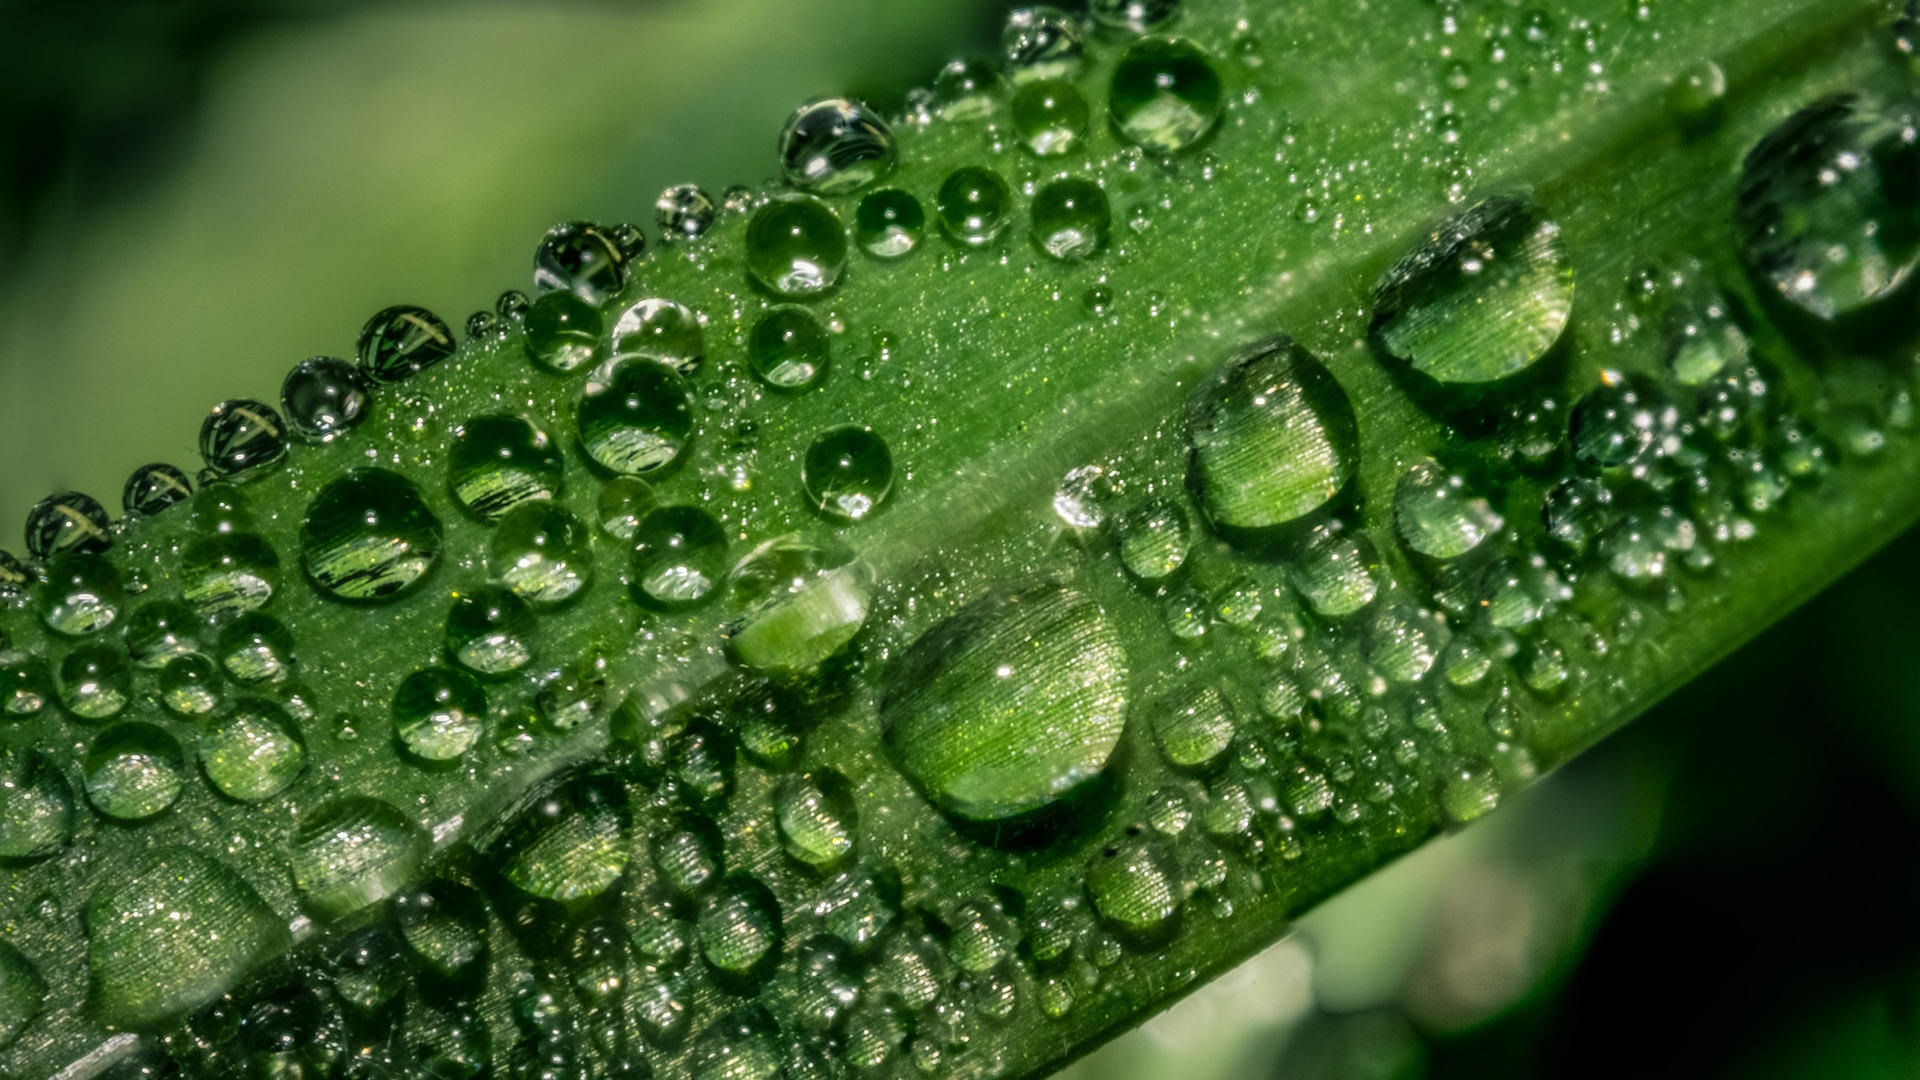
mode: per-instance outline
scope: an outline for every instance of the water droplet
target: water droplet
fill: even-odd
[[[1057,516],[1070,527],[1078,529],[1092,529],[1100,527],[1106,520],[1107,513],[1104,503],[1113,496],[1115,485],[1104,469],[1094,464],[1073,469],[1064,475],[1053,497],[1052,506]]]
[[[1108,29],[1129,31],[1138,34],[1148,33],[1169,23],[1180,14],[1180,0],[1090,0],[1089,9],[1092,16],[1097,22]]]
[[[1437,662],[1450,637],[1446,624],[1437,616],[1429,612],[1390,607],[1377,618],[1370,629],[1367,645],[1367,660],[1389,679],[1402,684],[1413,684],[1424,678]]]
[[[893,259],[906,255],[918,246],[924,233],[925,213],[918,199],[906,191],[896,188],[881,188],[870,193],[862,199],[856,211],[855,224],[856,239],[862,249],[876,258]]]
[[[1584,553],[1595,539],[1611,525],[1614,519],[1611,493],[1600,480],[1582,477],[1569,477],[1561,480],[1544,496],[1542,508],[1542,520],[1549,536],[1577,554]]]
[[[783,177],[791,186],[825,195],[846,194],[884,178],[894,170],[897,152],[893,133],[883,119],[865,104],[842,98],[821,98],[802,104],[789,118],[779,136],[779,153]]]
[[[1078,73],[1084,62],[1085,45],[1077,22],[1065,12],[1054,6],[1036,6],[1012,10],[1003,28],[1002,43],[1003,63],[1014,82],[1021,83],[1039,79],[1067,79]]]
[[[801,299],[822,295],[834,288],[847,264],[848,246],[845,229],[833,208],[809,195],[793,194],[774,197],[761,206],[749,221],[745,237],[747,268],[755,279],[774,294],[788,298]]]
[[[217,618],[259,608],[270,600],[280,586],[279,556],[263,539],[251,533],[231,532],[198,538],[188,545],[180,562],[182,598],[203,618]]]
[[[607,230],[592,222],[573,221],[560,224],[547,231],[536,248],[534,260],[534,285],[542,292],[569,292],[591,306],[599,306],[618,293],[626,281],[626,262],[630,255]]]
[[[439,879],[420,889],[408,891],[396,897],[393,904],[397,925],[408,948],[427,968],[431,974],[456,985],[469,978],[482,975],[488,951],[489,925],[485,901],[476,890],[456,882]],[[463,1071],[453,1075],[474,1075]]]
[[[615,477],[604,486],[597,501],[597,509],[602,531],[617,540],[630,541],[644,516],[660,504],[651,485],[642,480],[630,477]]]
[[[1136,827],[1095,854],[1086,874],[1087,891],[1095,909],[1111,927],[1132,939],[1156,940],[1172,928],[1184,900],[1177,861],[1159,838]]]
[[[1109,107],[1115,127],[1130,141],[1153,153],[1174,154],[1190,149],[1212,130],[1223,110],[1225,92],[1212,56],[1197,44],[1183,38],[1156,36],[1142,38],[1128,47],[1114,68],[1109,93]]]
[[[1569,413],[1569,430],[1574,459],[1594,469],[1629,469],[1639,475],[1655,460],[1672,455],[1678,448],[1681,435],[1681,418],[1677,406],[1660,385],[1645,377],[1608,371],[1601,372],[1601,384],[1581,397]]]
[[[361,369],[378,384],[396,383],[451,356],[457,346],[452,332],[438,316],[423,308],[406,305],[384,308],[372,316],[362,329],[357,342],[356,355]]]
[[[659,362],[684,375],[693,375],[701,366],[704,359],[703,333],[698,315],[684,305],[667,299],[649,298],[634,303],[619,315],[610,334],[611,356],[615,358],[642,357]]]
[[[967,247],[982,247],[990,243],[1004,231],[1013,218],[1013,195],[1005,180],[996,171],[980,166],[964,166],[948,174],[938,191],[936,205],[941,226],[948,237]]]
[[[74,834],[74,801],[72,789],[63,771],[43,752],[27,748],[0,750],[0,859],[24,861],[43,858],[63,848]]]
[[[933,92],[940,118],[952,122],[979,120],[991,115],[997,103],[1006,93],[1006,82],[994,66],[980,60],[960,58],[950,61],[939,70],[934,79]]]
[[[468,510],[486,522],[497,522],[504,513],[528,501],[556,499],[563,487],[564,461],[560,451],[544,431],[520,416],[492,415],[472,418],[454,428],[448,456],[448,483],[455,498]]]
[[[1455,559],[1468,554],[1504,527],[1504,519],[1467,484],[1464,477],[1427,458],[1411,467],[1396,484],[1394,500],[1394,519],[1400,538],[1409,550],[1435,560]]]
[[[139,666],[150,669],[162,667],[174,658],[194,653],[200,648],[199,637],[201,629],[198,618],[183,605],[169,601],[157,601],[145,605],[133,612],[126,624],[125,641],[132,660]]]
[[[220,706],[222,688],[219,668],[210,658],[197,654],[187,654],[173,659],[162,669],[160,679],[160,696],[162,704],[173,713],[185,717],[203,716]]]
[[[370,419],[372,404],[372,386],[363,370],[343,359],[327,356],[314,356],[294,366],[283,382],[281,398],[286,417],[294,430],[312,439],[325,442],[345,434]]]
[[[1686,387],[1706,386],[1724,371],[1737,371],[1747,363],[1750,347],[1747,334],[1731,319],[1727,299],[1716,289],[1702,286],[1697,288],[1669,311],[1667,321],[1668,366],[1677,381]]]
[[[746,978],[771,968],[777,959],[781,940],[782,920],[778,902],[769,890],[755,878],[741,874],[729,877],[701,908],[696,926],[703,956],[723,977]]]
[[[717,208],[710,196],[699,185],[681,184],[665,188],[655,202],[656,219],[664,241],[699,238],[711,227],[717,214]]]
[[[840,544],[817,544],[794,534],[764,542],[735,566],[728,580],[728,602],[742,614],[728,630],[728,652],[742,665],[772,677],[793,681],[810,675],[847,646],[866,621],[873,581],[870,568],[854,559],[852,550]]]
[[[1319,361],[1290,338],[1277,337],[1255,345],[1235,359],[1222,376],[1195,393],[1189,408],[1190,484],[1211,523],[1233,529],[1262,529],[1290,522],[1326,505],[1352,479],[1357,459],[1357,425],[1346,392]]]
[[[1700,59],[1688,65],[1679,72],[1667,90],[1667,104],[1683,127],[1697,131],[1711,126],[1717,119],[1724,106],[1728,88],[1727,78],[1721,67],[1710,59]]]
[[[25,542],[29,556],[44,561],[64,552],[95,553],[106,551],[112,543],[111,522],[105,509],[98,501],[83,493],[70,491],[53,494],[39,501],[29,512],[25,528]]]
[[[1319,527],[1288,565],[1289,578],[1298,592],[1319,615],[1328,618],[1342,618],[1362,609],[1372,602],[1380,586],[1380,570],[1378,553],[1364,532],[1346,530],[1337,524]]]
[[[287,928],[250,884],[227,867],[203,854],[171,848],[148,858],[139,868],[104,885],[88,901],[86,917],[93,1004],[104,1022],[115,1027],[149,1028],[210,1003],[263,961],[283,951],[290,944]]]
[[[1049,808],[1103,772],[1124,727],[1128,698],[1128,663],[1117,635],[1100,608],[1080,593],[1049,583],[994,590],[919,636],[889,671],[881,712],[885,741],[906,774],[941,810],[967,821],[1000,823]]]
[[[185,761],[179,742],[161,728],[145,722],[127,722],[109,728],[95,739],[86,752],[82,765],[84,785],[91,805],[107,817],[126,822],[139,822],[165,811],[178,797],[183,785]]]
[[[1560,228],[1523,194],[1500,194],[1440,222],[1375,283],[1372,334],[1387,353],[1442,384],[1480,384],[1505,378],[1536,364],[1559,339],[1570,315],[1574,289],[1573,268],[1561,242]]]
[[[605,704],[605,662],[599,657],[590,653],[575,658],[558,669],[544,673],[540,678],[535,700],[541,715],[552,728],[565,731],[598,718]]]
[[[750,1007],[724,1017],[705,1033],[691,1053],[692,1074],[705,1080],[776,1080],[782,1072],[778,1027],[762,1008]]]
[[[283,458],[287,450],[286,428],[279,414],[270,405],[251,399],[232,399],[214,406],[203,423],[200,434],[200,452],[208,467],[221,476],[236,477],[275,464]]]
[[[638,475],[657,472],[675,461],[686,448],[693,429],[693,395],[687,382],[670,368],[648,359],[613,360],[596,369],[585,385],[575,413],[580,439],[589,456],[599,465],[617,474]]]
[[[622,879],[630,858],[631,817],[626,789],[609,774],[591,771],[571,771],[545,783],[526,795],[480,846],[508,881],[530,895],[568,903],[600,896]]]
[[[696,606],[710,599],[726,572],[726,534],[723,527],[710,513],[694,505],[663,506],[648,514],[634,535],[634,547],[630,569],[630,588],[636,601],[645,606],[670,611]]]
[[[34,716],[41,712],[53,696],[51,681],[45,661],[18,653],[0,651],[0,712],[8,719],[22,719]]]
[[[360,928],[348,934],[329,950],[327,965],[332,990],[344,1005],[366,1018],[378,1013],[404,991],[411,981],[402,944],[393,931],[384,924]]]
[[[901,916],[902,886],[898,875],[890,870],[856,869],[841,874],[821,888],[812,913],[830,934],[863,955],[871,951]]]
[[[29,567],[9,552],[0,549],[0,604],[11,602],[23,596],[34,579]]]
[[[483,586],[456,594],[446,622],[446,644],[450,656],[464,668],[485,676],[501,676],[524,668],[533,659],[536,619],[526,600],[507,588],[493,585]]]
[[[302,816],[296,828],[289,857],[293,879],[308,908],[325,917],[340,917],[385,898],[414,876],[430,847],[426,831],[390,804],[363,795],[336,798]]]
[[[1011,104],[1011,120],[1022,145],[1037,157],[1052,157],[1066,154],[1080,148],[1087,141],[1091,120],[1091,110],[1085,99],[1073,84],[1063,81],[1042,79],[1023,86],[1015,95]]]
[[[831,770],[783,778],[773,795],[775,820],[783,847],[795,859],[817,870],[827,871],[851,855],[856,841],[857,816],[851,787],[843,776]]]
[[[814,436],[802,462],[801,483],[812,506],[829,516],[854,521],[863,520],[885,501],[891,490],[893,479],[893,458],[885,440],[865,426],[849,424],[831,428]]]
[[[537,607],[560,605],[578,594],[590,583],[594,556],[591,532],[585,523],[566,509],[546,501],[532,501],[515,508],[501,518],[488,546],[488,567],[495,578]]]
[[[191,513],[191,525],[199,532],[221,534],[235,532],[255,532],[257,528],[250,501],[237,485],[225,481],[217,481],[205,485],[193,501]]]
[[[1060,261],[1071,262],[1083,260],[1105,249],[1110,231],[1111,211],[1104,191],[1092,181],[1070,178],[1052,182],[1040,189],[1031,206],[1031,239],[1042,252]]]
[[[1735,228],[1744,257],[1761,279],[1788,300],[1818,318],[1831,320],[1862,310],[1891,295],[1908,278],[1920,257],[1920,231],[1911,226],[1920,200],[1911,180],[1920,164],[1920,123],[1910,108],[1861,95],[1845,94],[1825,98],[1795,113],[1762,139],[1745,158],[1735,211]]]
[[[419,760],[436,763],[456,761],[478,742],[485,722],[487,701],[484,689],[472,676],[456,669],[435,666],[415,671],[404,679],[395,692],[392,707],[396,733],[402,746]]]
[[[441,524],[410,480],[397,473],[378,468],[358,468],[330,482],[309,504],[301,529],[302,563],[315,586],[330,597],[351,602],[383,602],[395,599],[426,576],[439,557],[443,540]]]
[[[58,689],[61,703],[71,713],[82,720],[95,721],[109,719],[124,710],[132,697],[132,667],[125,652],[117,646],[103,643],[92,643],[77,647],[62,660],[59,669]]]
[[[800,390],[809,387],[823,374],[830,357],[830,343],[825,329],[810,311],[797,305],[784,305],[771,309],[754,324],[748,340],[748,356],[754,375],[777,390]]]
[[[243,802],[255,802],[271,797],[288,787],[303,771],[307,757],[304,743],[293,719],[278,705],[259,699],[243,699],[202,734],[199,746],[202,767],[215,788],[229,798]]]
[[[1485,815],[1498,805],[1501,792],[1498,776],[1489,765],[1479,762],[1464,762],[1456,764],[1448,773],[1440,786],[1439,803],[1442,811],[1454,825],[1463,825]]]
[[[1190,693],[1164,699],[1154,710],[1153,732],[1163,757],[1175,768],[1193,771],[1204,771],[1221,761],[1236,736],[1235,714],[1231,705],[1217,688],[1205,685]]]
[[[570,292],[549,292],[534,300],[524,318],[524,334],[528,356],[538,366],[552,372],[564,374],[579,369],[594,361],[603,326],[601,310]]]
[[[166,463],[153,463],[134,470],[123,488],[123,508],[128,515],[153,516],[189,498],[192,493],[191,481],[183,470]]]
[[[44,624],[57,633],[78,638],[99,632],[114,624],[125,600],[125,589],[117,569],[104,556],[80,552],[68,552],[54,556],[45,566],[43,584],[39,594],[40,611]]]
[[[1191,528],[1187,513],[1178,503],[1162,499],[1157,499],[1118,515],[1114,526],[1121,562],[1132,575],[1143,580],[1156,581],[1171,575],[1185,563],[1192,544]]]

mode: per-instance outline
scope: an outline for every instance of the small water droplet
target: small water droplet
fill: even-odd
[[[560,224],[549,230],[536,247],[534,259],[534,285],[542,292],[571,292],[584,302],[597,307],[618,293],[625,283],[627,259],[638,251],[628,252],[607,230],[592,222],[574,221]],[[626,238],[639,239],[639,233],[633,232]]]
[[[524,502],[556,499],[563,487],[564,461],[560,451],[547,434],[524,417],[503,415],[473,417],[453,428],[447,467],[449,487],[457,502],[489,524]]]
[[[656,220],[664,241],[691,240],[705,234],[711,227],[717,215],[717,207],[705,190],[694,184],[681,184],[667,187],[655,201]]]
[[[202,733],[199,745],[201,764],[210,782],[226,797],[243,802],[255,802],[271,797],[292,784],[306,766],[306,749],[297,725],[282,707],[261,699],[242,699]]]
[[[708,511],[692,505],[661,506],[645,516],[635,534],[629,581],[633,597],[643,606],[672,611],[696,606],[710,599],[726,573],[727,536],[723,527]]]
[[[407,675],[395,692],[392,705],[395,730],[402,746],[419,760],[432,763],[456,761],[478,742],[485,722],[487,701],[484,689],[472,676],[452,668],[428,667]]]
[[[522,504],[501,518],[488,545],[488,563],[491,573],[502,583],[537,607],[549,607],[569,601],[589,585],[593,566],[592,534],[586,524],[571,512],[548,501],[538,500]]]
[[[580,441],[590,457],[602,467],[617,474],[640,475],[656,472],[675,462],[685,450],[693,431],[693,397],[690,385],[671,368],[646,358],[614,359],[596,368],[585,384],[575,412]]]
[[[378,384],[398,382],[451,356],[457,346],[452,332],[440,318],[424,308],[401,305],[386,308],[373,315],[362,329],[357,342],[356,355],[361,369]]]
[[[910,193],[898,188],[882,188],[869,193],[859,203],[855,217],[855,236],[862,250],[877,258],[894,259],[908,254],[918,246],[924,233],[926,217],[920,201]]]
[[[123,488],[123,509],[130,515],[153,516],[189,498],[192,493],[191,481],[183,470],[166,463],[153,463],[134,470]]]
[[[1216,526],[1246,530],[1263,529],[1293,521],[1329,503],[1351,480],[1357,459],[1357,425],[1346,392],[1319,361],[1290,338],[1276,337],[1251,347],[1234,359],[1224,374],[1195,393],[1189,406],[1190,484],[1209,520]]]
[[[1052,182],[1041,188],[1030,208],[1032,241],[1044,253],[1063,262],[1076,262],[1092,256],[1106,247],[1111,225],[1111,212],[1105,192],[1092,181],[1070,178]]]
[[[808,309],[795,305],[781,305],[770,310],[756,321],[749,335],[748,358],[755,375],[776,390],[797,391],[813,385],[823,374],[830,358],[830,344],[826,330]]]
[[[315,586],[330,597],[351,602],[384,602],[397,598],[425,577],[439,558],[443,540],[441,524],[408,478],[384,469],[357,468],[330,482],[310,503],[301,526],[302,563]]]
[[[370,419],[373,399],[371,384],[362,369],[343,359],[327,356],[314,356],[291,368],[282,385],[281,399],[287,420],[295,431],[311,439],[326,442],[345,434]]]
[[[891,492],[894,472],[891,452],[885,440],[865,426],[846,424],[818,433],[810,444],[802,462],[802,485],[811,504],[827,516],[860,521],[876,510]]]
[[[446,644],[449,655],[461,666],[483,676],[498,677],[524,668],[534,657],[536,619],[528,602],[508,588],[494,585],[483,586],[456,594],[446,622]]]
[[[1009,15],[1002,31],[1002,58],[1007,71],[1015,84],[1041,79],[1067,79],[1076,75],[1084,64],[1085,45],[1078,24],[1073,17],[1056,7],[1038,5],[1013,10]]]
[[[181,793],[186,762],[179,743],[164,730],[152,724],[137,721],[118,724],[99,735],[88,748],[82,763],[84,784],[90,803],[103,814],[118,821],[137,822],[155,816],[170,807]]]
[[[830,870],[850,856],[856,843],[857,816],[851,787],[843,776],[831,769],[784,778],[774,791],[775,820],[783,847],[795,859],[817,870]]]
[[[983,166],[964,166],[949,173],[938,191],[936,205],[941,226],[946,235],[955,242],[967,247],[984,247],[1005,231],[1013,216],[1013,194],[1006,182],[997,172]]]
[[[747,270],[761,285],[780,297],[800,299],[822,295],[834,289],[847,264],[848,246],[845,228],[833,208],[811,195],[793,194],[774,197],[761,206],[749,221],[745,236]]]
[[[1044,158],[1064,155],[1082,147],[1088,138],[1091,121],[1091,110],[1085,99],[1073,84],[1058,80],[1044,79],[1026,84],[1015,95],[1011,104],[1011,120],[1022,145],[1035,156]]]

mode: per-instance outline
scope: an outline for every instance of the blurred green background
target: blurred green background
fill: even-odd
[[[191,466],[201,411],[224,396],[275,398],[283,371],[310,353],[348,354],[363,317],[390,302],[426,304],[456,326],[505,287],[526,287],[533,243],[548,224],[576,217],[651,223],[653,197],[668,183],[699,182],[713,191],[773,173],[773,136],[790,108],[808,95],[850,91],[887,107],[954,53],[991,52],[1004,6],[972,0],[710,0],[704,3],[374,4],[214,2],[7,5],[13,43],[0,70],[0,461],[0,545],[17,551],[26,508],[52,489],[79,487],[116,509],[126,472],[149,459]],[[1560,1075],[1911,1076],[1920,1074],[1920,658],[1920,538],[1910,536],[1635,725],[1466,833],[1437,842],[1304,919],[1297,935],[1071,1071],[1079,1080]]]

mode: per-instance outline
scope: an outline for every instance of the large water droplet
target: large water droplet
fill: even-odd
[[[1497,195],[1439,223],[1375,283],[1372,333],[1387,353],[1442,384],[1479,384],[1506,378],[1537,363],[1561,336],[1570,315],[1574,291],[1573,268],[1561,242],[1560,228],[1523,194]]]
[[[881,712],[885,741],[908,777],[942,810],[968,821],[999,823],[1049,808],[1103,772],[1124,727],[1129,696],[1127,659],[1118,636],[1099,607],[1079,593],[1049,582],[995,590],[928,630],[906,650],[889,672]]]
[[[484,727],[487,707],[486,692],[472,676],[453,668],[429,667],[406,676],[394,694],[392,709],[396,734],[407,751],[422,761],[437,763],[456,761],[477,743]]]
[[[1152,152],[1171,155],[1191,148],[1210,132],[1222,113],[1226,95],[1213,58],[1203,48],[1184,38],[1157,36],[1140,39],[1128,47],[1114,68],[1109,91],[1109,108],[1114,124],[1127,139]]]
[[[1787,299],[1818,318],[1832,319],[1864,309],[1897,290],[1920,261],[1920,192],[1913,180],[1920,167],[1920,121],[1912,106],[1847,93],[1823,99],[1794,114],[1763,138],[1745,158],[1734,218],[1744,257],[1760,278]]]
[[[399,305],[380,310],[363,326],[358,339],[356,353],[359,365],[378,384],[398,382],[451,356],[457,346],[453,333],[438,316],[422,307]]]
[[[564,374],[579,369],[594,361],[603,326],[600,309],[570,292],[551,292],[543,295],[529,306],[524,323],[525,342],[529,358],[538,366],[552,372]]]
[[[801,105],[788,120],[778,139],[782,174],[791,186],[828,195],[845,194],[883,178],[893,170],[897,153],[892,131],[878,114],[861,103],[842,98],[822,98]]]
[[[568,903],[589,899],[603,894],[623,877],[631,854],[631,820],[626,790],[616,779],[604,773],[575,771],[551,780],[528,794],[505,817],[501,826],[480,845],[508,881],[531,895]]]
[[[112,625],[118,617],[125,600],[125,590],[118,570],[104,556],[70,551],[56,556],[46,564],[39,599],[42,622],[57,633],[76,637],[94,634]]]
[[[610,332],[610,356],[616,359],[643,357],[665,365],[684,375],[693,375],[704,361],[704,337],[699,316],[686,306],[667,299],[649,298],[634,303],[621,313]]]
[[[334,598],[355,602],[384,602],[398,597],[422,579],[438,560],[443,541],[441,524],[411,481],[398,473],[376,468],[355,469],[329,483],[310,503],[301,526],[302,563],[316,587]]]
[[[685,451],[693,429],[693,393],[683,378],[669,368],[650,359],[613,360],[596,369],[586,383],[575,414],[581,443],[594,462],[614,473],[638,476],[659,471],[675,461]]]
[[[518,505],[533,500],[552,500],[562,491],[564,463],[560,450],[547,435],[530,421],[520,416],[495,415],[475,417],[456,427],[448,457],[449,488],[461,505],[485,521],[493,522]]]
[[[74,797],[70,783],[56,764],[45,754],[37,750],[23,748],[0,751],[0,859],[24,861],[46,857],[61,849],[71,839],[74,828]]]
[[[1277,337],[1254,346],[1235,360],[1221,376],[1196,393],[1189,408],[1190,482],[1204,511],[1215,525],[1236,529],[1261,529],[1293,521],[1327,504],[1351,480],[1357,459],[1357,425],[1346,392],[1320,362],[1290,338]]]
[[[855,219],[855,235],[861,248],[875,258],[894,259],[906,255],[918,246],[923,235],[926,221],[925,211],[917,197],[899,188],[881,188],[866,195],[857,207]]]
[[[86,918],[93,1003],[103,1021],[115,1027],[150,1027],[213,1001],[258,964],[284,950],[290,942],[286,926],[243,878],[205,854],[174,848],[149,858],[136,870],[101,887],[88,902]]]
[[[629,580],[632,594],[641,605],[664,610],[676,610],[696,606],[710,599],[726,572],[726,531],[710,513],[694,505],[663,506],[648,514],[635,533]]]
[[[29,555],[36,559],[45,560],[64,552],[91,553],[103,552],[111,546],[110,519],[105,509],[98,501],[83,493],[69,491],[53,494],[39,501],[29,512],[25,527],[25,544]]]
[[[370,419],[372,404],[372,387],[362,369],[342,359],[328,356],[315,356],[301,362],[291,369],[282,386],[281,397],[287,420],[295,430],[310,438],[324,442],[345,434]]]
[[[821,665],[842,651],[864,625],[870,605],[872,574],[866,564],[856,561],[851,550],[839,544],[817,544],[790,534],[764,543],[736,564],[728,581],[728,601],[742,614],[729,630],[727,647],[736,661],[764,674],[788,681],[813,674]]]
[[[745,238],[747,269],[760,284],[779,296],[798,299],[821,295],[835,288],[849,257],[846,231],[835,211],[819,199],[806,195],[782,195],[769,200],[757,210],[747,226]]]
[[[124,822],[139,822],[165,811],[178,798],[184,781],[185,759],[179,743],[162,728],[143,722],[128,722],[111,727],[95,739],[83,760],[84,786],[91,804],[105,816]]]
[[[724,976],[744,979],[770,967],[777,958],[781,941],[782,919],[778,902],[769,890],[755,878],[740,873],[728,878],[702,908],[697,921],[697,930],[703,957]]]
[[[191,481],[183,470],[166,463],[152,463],[135,470],[129,477],[123,489],[123,509],[130,515],[153,516],[187,499],[192,495]]]
[[[858,521],[876,510],[890,493],[894,473],[891,453],[884,439],[865,426],[846,424],[823,431],[813,439],[802,462],[802,485],[812,506],[832,517]]]
[[[1107,197],[1099,185],[1089,180],[1070,178],[1050,182],[1036,194],[1030,210],[1032,241],[1044,253],[1063,262],[1074,262],[1088,258],[1106,247],[1110,230],[1111,214]]]
[[[278,704],[258,699],[243,699],[202,734],[199,745],[202,766],[212,784],[225,796],[243,802],[254,802],[274,796],[292,783],[304,769],[307,751],[295,722]]]
[[[1013,220],[1013,192],[997,172],[982,166],[964,166],[948,174],[937,194],[936,205],[942,230],[954,241],[968,247],[984,247],[1000,235]]]
[[[590,583],[593,564],[592,534],[586,523],[562,507],[543,500],[520,505],[500,520],[488,548],[489,569],[500,582],[536,606],[547,607],[564,603],[579,594]]]
[[[534,285],[542,291],[571,293],[590,305],[599,306],[619,292],[626,280],[626,262],[631,253],[626,251],[610,231],[592,222],[574,221],[557,225],[548,231],[537,246],[534,258]]]
[[[367,796],[348,796],[333,800],[302,816],[294,833],[289,858],[294,882],[308,907],[320,915],[336,918],[385,898],[413,877],[430,846],[426,831],[393,806]]]

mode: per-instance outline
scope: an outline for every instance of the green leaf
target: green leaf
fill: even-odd
[[[1285,931],[1288,919],[1427,837],[1478,818],[1743,640],[1912,520],[1915,107],[1885,2],[1684,4],[1627,11],[1190,4],[1167,30],[1176,38],[1014,17],[1008,86],[990,65],[950,67],[892,128],[897,147],[857,108],[803,117],[842,130],[826,151],[789,146],[787,176],[813,193],[768,190],[723,208],[703,233],[660,244],[642,260],[618,229],[550,233],[540,275],[550,290],[454,347],[457,335],[430,311],[376,313],[360,336],[359,368],[302,369],[335,397],[290,430],[269,403],[235,400],[210,416],[200,442],[218,482],[165,510],[171,474],[150,476],[154,511],[116,532],[95,503],[56,497],[30,520],[34,565],[1,611],[7,788],[0,789],[0,853],[10,858],[0,1032],[17,1032],[0,1072],[166,1054],[189,1070],[343,1066],[349,1048],[374,1045],[378,1069],[459,1071],[546,1061],[594,1074],[832,1075],[844,1067],[1036,1075],[1125,1028]],[[703,197],[689,191],[662,224],[703,232]]]

